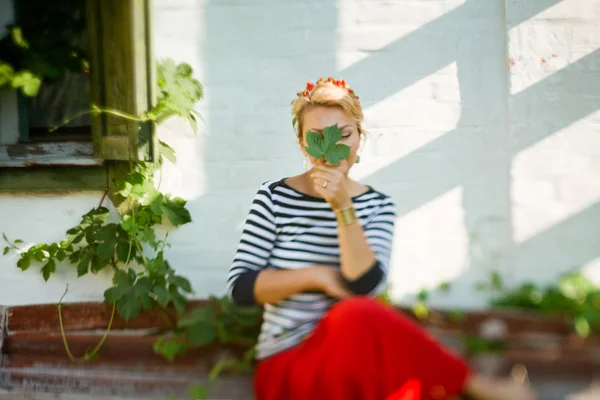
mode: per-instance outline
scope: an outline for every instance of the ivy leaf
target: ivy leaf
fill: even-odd
[[[109,260],[114,256],[115,250],[115,241],[108,241],[100,244],[97,248],[97,255],[103,260]]]
[[[48,253],[49,251],[50,256],[54,257],[59,249],[59,245],[56,243],[52,243],[49,248]]]
[[[78,273],[78,277],[85,275],[89,272],[89,265],[91,260],[94,255],[93,248],[89,248],[87,252],[84,253],[79,262],[77,269]]]
[[[127,286],[131,286],[132,282],[130,282],[130,278],[128,273],[122,269],[118,269],[113,277],[113,282],[118,285]]]
[[[169,280],[170,283],[177,286],[187,293],[191,293],[192,292],[192,288],[190,282],[185,278],[181,276],[172,276]]]
[[[163,203],[162,208],[164,213],[172,224],[176,227],[188,223],[192,221],[191,216],[189,212],[185,207],[187,201],[181,198],[177,197],[172,199],[168,199]]]
[[[117,243],[116,248],[117,258],[118,256],[119,261],[126,262],[128,261],[128,255],[131,260],[135,255],[133,250],[135,249],[130,245],[130,243],[123,241],[121,241]],[[131,256],[130,253],[130,247],[131,249]]]
[[[342,144],[334,144],[331,148],[326,154],[326,158],[329,163],[335,165],[339,165],[341,160],[348,158],[350,154],[350,147],[346,145]]]
[[[308,154],[315,158],[320,158],[324,156],[327,149],[323,138],[318,132],[308,131],[306,134],[307,147],[306,148]]]
[[[169,293],[166,288],[162,286],[156,285],[152,290],[155,296],[157,301],[161,307],[165,308],[168,304],[170,299]]]
[[[54,259],[51,258],[42,269],[42,274],[45,281],[48,281],[50,275],[56,271],[56,267]]]
[[[216,338],[216,331],[214,325],[206,321],[206,323],[198,323],[190,327],[186,330],[186,334],[190,340],[190,344],[194,346],[201,346],[211,344]]]
[[[130,288],[128,288],[124,286],[115,286],[108,289],[104,292],[105,303],[111,305],[117,303],[126,293],[130,291]]]
[[[116,304],[117,311],[122,318],[128,321],[136,317],[140,313],[141,309],[141,303],[139,299],[132,291],[128,291]]]
[[[337,124],[323,128],[323,135],[316,132],[309,131],[306,135],[307,144],[306,149],[308,154],[315,158],[320,158],[324,157],[327,162],[334,165],[339,165],[340,161],[348,157],[350,153],[350,147],[346,145],[336,143],[342,139],[342,134]]]
[[[23,253],[17,263],[18,269],[19,267],[22,271],[26,271],[30,266],[31,262],[31,260],[28,254],[27,253]]]
[[[177,290],[175,286],[170,286],[170,292],[174,307],[178,314],[183,314],[185,311],[187,301],[185,297],[180,294]]]

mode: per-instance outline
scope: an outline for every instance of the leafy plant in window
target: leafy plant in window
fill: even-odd
[[[36,96],[43,82],[52,83],[60,80],[67,71],[86,73],[89,67],[86,53],[81,44],[85,30],[85,1],[60,0],[49,2],[38,2],[24,1],[15,4],[22,9],[20,14],[28,16],[18,24],[11,24],[7,26],[7,34],[0,38],[0,88],[6,86],[19,90],[28,97]]]

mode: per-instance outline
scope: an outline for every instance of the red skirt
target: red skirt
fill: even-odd
[[[437,400],[450,399],[460,394],[470,373],[469,368],[465,362],[439,344],[419,326],[396,310],[375,299],[359,296],[340,301],[332,307],[312,334],[299,345],[258,362],[254,383],[256,400]]]

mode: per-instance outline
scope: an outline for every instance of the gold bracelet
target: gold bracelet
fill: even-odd
[[[357,220],[355,209],[353,206],[351,206],[345,209],[335,211],[336,216],[338,223],[345,226],[349,225],[353,223]]]

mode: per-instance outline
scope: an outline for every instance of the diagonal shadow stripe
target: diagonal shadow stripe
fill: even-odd
[[[354,87],[360,88],[361,96],[371,102],[376,103],[402,90],[454,62],[459,56],[460,37],[476,34],[484,35],[485,18],[481,18],[482,2],[491,0],[467,0],[463,5],[443,15],[371,54],[366,58],[340,71],[339,75],[352,82]],[[559,3],[564,0],[528,0],[527,5],[515,7],[518,12],[508,12],[513,24],[516,25]],[[373,76],[377,77],[378,85],[372,85]]]
[[[506,0],[506,9],[507,13],[506,18],[509,28],[511,28],[520,24],[542,12],[565,0],[529,0],[525,1],[521,0]]]
[[[401,183],[410,189],[411,196],[402,196],[403,202],[399,205],[399,214],[403,215],[434,199],[454,187],[468,185],[476,173],[481,177],[486,168],[490,168],[489,159],[498,149],[487,147],[473,130],[460,126],[455,129],[434,140],[417,150],[388,165],[369,176],[366,181],[374,185],[383,185],[385,181]],[[532,121],[529,125],[511,125],[512,134],[515,139],[515,153],[551,135],[557,131],[600,109],[600,49],[513,96],[510,101],[513,120]],[[398,185],[395,190],[403,192]],[[485,153],[489,157],[481,157]]]
[[[528,147],[592,113],[600,109],[600,48],[549,76],[543,80],[511,97],[510,102],[511,120],[520,122],[511,124],[511,134],[514,140],[515,153]]]
[[[546,230],[538,233],[533,237],[519,244],[516,249],[516,260],[520,266],[544,268],[546,276],[562,272],[565,268],[578,267],[600,256],[600,225],[597,220],[600,213],[600,203],[596,203],[576,214],[571,216],[560,222],[553,225]],[[545,265],[539,265],[540,254],[544,254]],[[566,253],[564,248],[570,248]],[[590,238],[597,238],[591,242]]]

